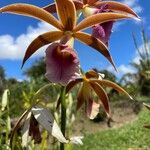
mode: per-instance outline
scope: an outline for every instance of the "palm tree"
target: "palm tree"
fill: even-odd
[[[144,28],[141,29],[142,39],[142,47],[139,48],[137,42],[135,35],[133,33],[133,38],[136,50],[137,50],[139,57],[139,61],[137,62],[132,62],[131,65],[135,70],[136,68],[136,73],[132,74],[129,73],[124,75],[122,79],[122,81],[125,81],[127,85],[131,84],[129,80],[127,83],[127,78],[130,78],[130,80],[134,81],[135,84],[136,82],[136,87],[138,87],[138,92],[139,90],[140,94],[147,96],[150,95],[150,64],[150,44],[148,39],[145,33]]]

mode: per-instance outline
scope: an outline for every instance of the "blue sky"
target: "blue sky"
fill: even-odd
[[[46,47],[42,48],[38,53],[34,54],[32,58],[28,60],[23,69],[21,71],[21,64],[24,53],[28,45],[32,40],[35,37],[40,33],[43,33],[54,28],[45,23],[42,23],[32,18],[9,14],[0,14],[0,19],[1,23],[0,28],[0,63],[5,69],[6,74],[7,78],[14,77],[18,79],[23,79],[25,78],[22,74],[24,70],[30,66],[34,61],[45,54],[44,49],[45,51]],[[124,73],[131,72],[133,71],[129,64],[132,60],[137,60],[137,56],[132,38],[132,32],[136,34],[138,39],[139,47],[142,45],[140,37],[140,33],[141,23],[131,20],[121,21],[115,24],[111,38],[110,43],[110,51],[114,59],[116,65],[118,69],[117,75],[120,76]],[[80,60],[82,69],[87,70],[93,68],[103,69],[107,69],[110,71],[114,72],[114,71],[106,59],[102,55],[98,53],[94,50],[76,41],[75,45],[75,49],[77,50]],[[120,0],[129,5],[138,13],[141,18],[145,28],[147,34],[149,34],[150,28],[150,15],[149,11],[150,1],[148,0]],[[0,7],[10,4],[15,3],[27,3],[36,5],[41,7],[46,5],[54,1],[50,0],[8,0],[0,0]]]

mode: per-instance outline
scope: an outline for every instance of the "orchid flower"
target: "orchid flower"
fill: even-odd
[[[82,12],[86,14],[86,16],[88,16],[93,14],[94,10],[97,10],[103,6],[106,6],[107,5],[109,10],[114,11],[112,12],[124,13],[130,15],[132,15],[138,17],[136,13],[129,7],[126,5],[119,2],[118,2],[107,0],[102,1],[104,0],[73,0],[73,2],[77,11],[79,10],[84,11]],[[56,8],[56,4],[54,3],[51,4],[44,7],[42,8],[45,10],[49,12],[50,13],[55,13],[57,11]]]
[[[75,6],[78,7],[80,2],[81,1],[76,1],[76,6],[72,0],[55,0],[54,6],[52,7],[57,9],[56,10],[59,20],[56,19],[53,15],[42,8],[33,5],[27,4],[23,4],[19,3],[10,5],[0,8],[0,12],[3,13],[12,13],[26,16],[33,17],[37,19],[42,20],[52,25],[59,30],[47,32],[39,36],[34,40],[31,43],[27,49],[23,60],[22,66],[23,66],[26,60],[34,53],[40,48],[45,45],[49,44],[55,41],[60,40],[67,37],[71,38],[75,38],[84,43],[95,49],[108,59],[111,64],[115,67],[111,56],[109,51],[108,51],[107,47],[102,41],[95,37],[91,35],[81,31],[94,25],[110,21],[119,20],[129,18],[137,18],[137,16],[131,9],[126,6],[119,3],[120,4],[113,3],[113,5],[109,6],[117,10],[126,13],[111,12],[105,13],[95,14],[86,18],[79,23],[77,25],[77,19],[76,14],[77,14]],[[86,1],[83,3],[89,2],[87,4],[97,5],[94,2],[96,1]]]
[[[89,70],[83,77],[79,78],[78,78],[72,81],[67,85],[66,90],[67,93],[75,86],[80,83],[81,83],[81,85],[77,98],[77,110],[85,103],[86,108],[86,112],[89,118],[91,119],[95,118],[99,111],[100,104],[102,104],[106,113],[107,113],[108,117],[110,117],[111,116],[109,103],[109,99],[104,89],[104,87],[110,87],[116,90],[117,91],[122,93],[129,97],[131,100],[132,98],[125,90],[115,83],[108,80],[103,79],[103,74],[99,74],[93,70]],[[98,102],[93,100],[92,91],[96,92],[95,93],[99,98]]]
[[[101,1],[95,0],[82,0],[84,1],[77,0],[72,1],[74,2],[76,9],[81,11],[82,13],[83,11],[84,16],[87,17],[94,14],[110,12],[115,12],[126,13],[134,15],[138,17],[134,11],[130,9],[127,5],[118,2],[112,1],[105,1],[99,0]],[[110,22],[104,22],[106,23],[99,24],[92,26],[92,36],[99,39],[100,40],[106,45],[108,46],[108,42],[111,34],[113,25],[113,21],[108,21]],[[52,13],[56,12],[56,8],[55,4],[51,4],[51,5],[46,6],[42,9],[44,9],[49,12]]]

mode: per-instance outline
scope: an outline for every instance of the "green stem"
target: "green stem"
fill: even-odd
[[[65,136],[66,126],[66,106],[65,93],[66,95],[65,91],[65,87],[62,87],[61,92],[61,130],[64,136]],[[60,145],[60,150],[64,150],[64,145],[62,142]]]

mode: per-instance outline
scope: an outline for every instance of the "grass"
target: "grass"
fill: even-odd
[[[143,128],[143,125],[148,124],[150,124],[150,111],[149,111],[144,108],[139,114],[138,119],[132,123],[131,124],[127,124],[120,128],[116,129],[111,129],[99,132],[95,134],[85,135],[85,137],[83,141],[84,143],[84,145],[80,146],[76,146],[75,145],[74,150],[129,150],[127,149],[132,148],[135,150],[139,149],[146,150],[150,150],[150,130],[148,129]]]

